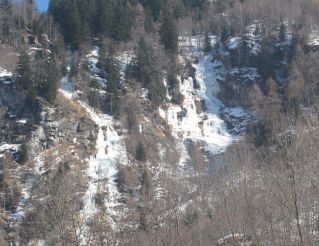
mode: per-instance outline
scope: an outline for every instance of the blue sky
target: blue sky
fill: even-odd
[[[48,7],[49,0],[36,0],[38,7],[41,12],[46,11]]]

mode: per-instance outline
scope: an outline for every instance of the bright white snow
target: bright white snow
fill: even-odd
[[[4,68],[0,66],[0,79],[3,78],[12,77],[12,73],[8,71]]]
[[[218,86],[215,75],[212,68],[213,65],[208,57],[200,60],[199,64],[195,66],[197,70],[196,76],[197,82],[200,87],[197,91],[194,88],[193,78],[189,78],[182,83],[180,79],[180,91],[184,98],[183,106],[181,107],[177,105],[172,105],[168,108],[167,115],[168,123],[172,126],[173,134],[180,139],[185,140],[189,139],[197,141],[202,141],[207,144],[208,149],[215,154],[227,147],[232,141],[232,137],[228,134],[225,126],[223,120],[220,119],[218,115],[219,110],[222,106],[222,103],[215,97],[218,90]],[[196,111],[196,106],[195,101],[201,102],[199,100],[205,100],[207,110],[199,114]]]
[[[70,80],[70,75],[72,63],[72,53],[70,48],[68,48],[67,53],[67,65],[66,70],[67,68],[67,75],[61,79],[60,84],[60,88],[59,90],[66,98],[71,99],[72,99],[73,93],[73,88],[72,84]]]
[[[124,141],[117,133],[113,126],[115,122],[111,116],[103,114],[97,114],[94,110],[83,103],[81,103],[82,107],[88,112],[91,118],[97,125],[99,129],[96,145],[97,152],[96,156],[90,157],[92,158],[89,162],[89,167],[87,172],[90,179],[89,186],[84,198],[85,201],[84,214],[89,215],[97,211],[94,200],[94,198],[98,191],[99,185],[106,182],[108,193],[108,198],[105,204],[110,214],[114,214],[116,212],[112,209],[118,205],[117,200],[121,197],[117,189],[115,181],[117,173],[117,164],[127,164],[126,151]]]
[[[87,171],[87,175],[89,178],[89,185],[84,198],[85,204],[84,202],[83,217],[88,218],[98,210],[95,203],[96,196],[100,189],[107,192],[105,204],[108,214],[112,216],[116,214],[116,208],[119,204],[118,200],[121,198],[116,185],[116,180],[119,164],[126,165],[128,161],[127,158],[124,140],[118,134],[114,127],[115,122],[112,116],[104,114],[98,113],[92,108],[82,101],[77,101],[82,108],[86,110],[92,120],[94,121],[98,128],[98,134],[96,142],[96,154],[90,157]],[[99,72],[99,71],[95,64],[98,62],[99,47],[94,47],[90,54],[86,57],[90,67],[90,71],[91,75]],[[69,74],[68,76],[61,81],[61,91],[67,98],[72,99],[73,90],[68,80]],[[123,73],[130,59],[131,55],[123,55],[123,60],[121,64],[121,72]],[[71,64],[71,55],[69,52],[68,57],[68,64]]]
[[[319,46],[319,31],[315,29],[313,29],[310,33],[308,37],[307,44],[309,46],[315,47]]]
[[[18,144],[7,144],[5,143],[1,145],[0,148],[0,153],[1,151],[12,150],[16,150],[18,149],[20,145]]]
[[[227,48],[231,50],[236,49],[239,47],[242,41],[243,40],[239,37],[233,37],[233,39],[232,37],[226,45]]]
[[[187,48],[186,58],[188,56],[197,58],[198,62],[191,65],[196,69],[195,77],[196,82],[190,77],[183,80],[179,77],[179,81],[180,93],[185,97],[182,106],[169,104],[165,115],[163,109],[159,108],[159,112],[162,118],[167,120],[171,126],[173,134],[178,141],[178,145],[181,156],[180,163],[183,167],[189,158],[187,151],[187,144],[188,140],[201,142],[212,155],[217,154],[225,150],[237,137],[231,135],[228,131],[225,123],[220,116],[220,110],[225,108],[222,102],[217,99],[217,94],[219,91],[219,85],[217,79],[219,74],[223,72],[223,65],[218,61],[213,59],[213,54],[204,55],[201,49],[202,46],[197,44],[201,44],[204,36],[197,36],[193,37],[182,37],[179,39],[183,48]],[[229,109],[227,113],[240,118],[248,115],[247,113],[239,107],[234,109]],[[230,41],[228,48],[232,48],[240,43],[242,39],[236,38]],[[183,61],[183,56],[179,58]]]

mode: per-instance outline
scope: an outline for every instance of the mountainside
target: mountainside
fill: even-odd
[[[39,14],[33,1],[0,1],[0,205],[0,245],[269,245],[318,245],[318,187],[319,91],[318,76],[319,59],[318,3],[314,0],[269,1],[205,0],[104,0],[51,0],[48,13]]]

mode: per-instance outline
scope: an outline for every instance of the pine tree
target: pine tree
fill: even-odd
[[[163,5],[163,1],[161,0],[149,0],[148,6],[152,14],[154,20],[157,21],[159,18]]]
[[[96,1],[97,9],[96,7],[95,26],[95,32],[98,36],[99,35],[111,36],[113,20],[114,11],[113,10],[113,1],[96,0],[98,1]]]
[[[75,0],[62,0],[64,1],[56,0],[51,0],[49,7],[49,13],[53,15],[54,19],[59,23],[62,29],[64,38],[66,42],[71,45],[73,49],[77,49],[83,38],[82,34],[81,21],[80,15],[78,10],[77,1]]]
[[[221,30],[220,39],[222,43],[224,43],[228,40],[230,36],[230,32],[229,28],[225,23],[223,26],[222,24]]]
[[[42,84],[40,84],[40,89],[39,87],[40,93],[40,95],[47,99],[48,101],[52,102],[55,100],[57,92],[57,79],[58,81],[56,70],[57,72],[57,68],[55,62],[52,60],[50,60],[46,65],[45,70],[46,68],[46,76],[44,79]]]
[[[34,84],[32,80],[32,73],[30,65],[30,61],[29,56],[26,51],[23,51],[19,56],[19,60],[17,64],[16,73],[16,82],[19,89],[28,90],[33,90],[34,88]]]
[[[110,52],[108,53],[105,46],[103,46],[100,51],[99,59],[97,64],[98,68],[102,69],[105,73],[106,74],[107,86],[107,92],[115,94],[117,94],[119,89],[120,89],[120,68],[119,63],[116,58],[115,58],[113,53],[112,48],[110,48]]]
[[[174,17],[173,16],[169,11],[166,11],[163,17],[163,21],[160,32],[161,36],[161,42],[164,46],[166,50],[174,54],[176,54],[178,50],[178,36],[177,29]]]
[[[55,99],[57,91],[57,80],[58,82],[57,73],[57,67],[54,59],[53,56],[48,56],[48,54],[44,51],[38,51],[35,57],[35,68],[34,77],[37,93],[40,96],[51,102],[53,102]]]
[[[261,51],[257,59],[257,65],[256,63],[259,72],[262,76],[264,79],[268,78],[272,75],[273,71],[274,62],[273,59],[273,55],[274,53],[272,43],[273,45],[273,38],[269,35],[263,39],[261,45]]]
[[[211,51],[212,50],[210,36],[209,38],[208,32],[205,32],[204,48],[204,52],[207,53]]]
[[[142,143],[139,143],[136,150],[136,160],[144,162],[146,161],[146,152],[144,147]]]
[[[92,1],[93,0],[82,0],[80,1],[81,2],[77,1],[78,11],[81,18],[82,31],[81,35],[83,38],[90,37],[91,37],[94,31],[95,25],[96,25],[95,20],[97,10],[96,5],[96,0]]]
[[[155,28],[154,27],[153,18],[150,10],[148,9],[146,9],[145,17],[144,26],[145,30],[148,32],[154,32]]]
[[[105,67],[107,75],[107,91],[110,93],[117,94],[119,89],[120,89],[120,70],[118,62],[114,57],[115,56],[110,55],[107,60],[107,66]]]
[[[28,162],[28,149],[26,144],[24,143],[25,144],[21,144],[19,151],[19,162],[22,164],[26,162],[27,160]]]
[[[126,41],[129,39],[131,30],[132,24],[134,20],[133,12],[125,0],[119,0],[116,5],[114,11],[114,15],[112,25],[112,38],[117,41]]]
[[[137,78],[143,85],[143,86],[148,87],[148,85],[151,81],[151,70],[150,68],[152,64],[152,54],[149,52],[151,51],[147,46],[145,41],[144,38],[141,38],[138,45],[136,66],[137,70],[137,72],[136,70]]]

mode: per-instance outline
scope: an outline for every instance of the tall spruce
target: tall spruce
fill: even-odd
[[[161,42],[164,46],[166,50],[173,53],[174,54],[176,54],[178,50],[178,34],[175,20],[173,16],[170,12],[171,11],[166,10],[163,16],[163,21],[160,32],[161,38]]]
[[[207,53],[211,51],[212,49],[211,45],[211,41],[207,31],[205,32],[204,47],[204,52]]]
[[[48,54],[46,51],[40,51],[37,52],[35,56],[34,67],[34,78],[37,96],[38,95],[42,97],[51,102],[53,102],[55,99],[57,91],[57,83],[58,79],[57,74],[57,68],[56,63],[53,56]]]
[[[130,38],[130,34],[134,18],[133,12],[128,3],[126,0],[121,0],[117,2],[117,3],[114,10],[114,15],[112,25],[112,38],[117,41],[126,41]]]
[[[95,33],[98,35],[102,35],[109,36],[111,35],[112,27],[112,22],[114,13],[113,8],[113,1],[96,0],[96,4],[97,8],[96,7],[95,25]]]
[[[19,60],[17,64],[16,71],[16,78],[15,78],[17,85],[19,89],[28,90],[30,90],[34,88],[34,84],[32,78],[32,72],[30,63],[30,59],[28,54],[25,50],[21,52],[19,56]]]
[[[73,49],[77,49],[83,38],[82,33],[82,25],[80,15],[78,10],[77,1],[75,0],[65,0],[61,1],[57,0],[51,0],[49,6],[49,13],[53,15],[54,19],[59,23],[62,29],[63,35],[66,42],[71,45]]]

